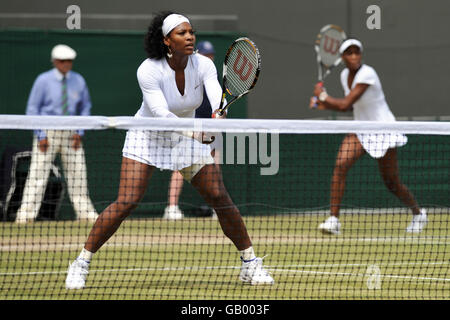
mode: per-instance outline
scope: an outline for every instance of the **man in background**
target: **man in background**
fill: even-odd
[[[27,223],[35,220],[38,214],[44,194],[52,164],[56,156],[60,154],[69,193],[77,219],[94,222],[98,215],[88,195],[87,178],[84,150],[82,144],[82,137],[84,133],[82,130],[34,130],[31,164],[25,185],[21,205],[16,216],[16,223]],[[71,116],[80,115],[86,116],[90,115],[91,103],[89,92],[84,78],[78,73],[72,71],[73,63],[77,53],[67,45],[59,44],[52,49],[51,58],[54,68],[39,75],[33,85],[27,104],[26,114],[31,116],[44,115],[62,116],[67,115]]]

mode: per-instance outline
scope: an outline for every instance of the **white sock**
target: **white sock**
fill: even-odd
[[[87,262],[88,263],[90,263],[91,259],[92,259],[93,253],[83,248],[78,258],[83,260]]]
[[[256,256],[254,252],[253,247],[250,246],[249,248],[240,251],[241,257],[244,262],[248,262],[256,258]]]

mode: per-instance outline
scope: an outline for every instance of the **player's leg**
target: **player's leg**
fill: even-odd
[[[138,205],[146,191],[149,180],[155,168],[142,163],[128,158],[123,157],[122,162],[118,195],[117,199],[104,210],[99,216],[90,233],[85,245],[85,248],[91,252],[94,253],[111,237],[123,221]]]
[[[215,136],[215,140],[211,148],[212,148],[211,155],[213,158],[216,166],[218,166],[220,171],[220,165],[222,162],[223,139],[222,133],[216,133]],[[215,219],[219,219],[218,218],[217,214],[214,208],[211,208],[212,212],[211,218]]]
[[[349,134],[344,139],[341,145],[337,156],[331,184],[330,209],[332,215],[338,217],[340,209],[341,202],[345,192],[346,179],[348,171],[361,156],[365,154],[365,151],[363,147],[355,134]]]
[[[202,167],[200,171],[192,178],[191,183],[210,206],[215,209],[219,222],[224,233],[233,243],[239,251],[241,255],[242,265],[240,276],[241,281],[255,285],[260,284],[273,284],[274,280],[267,271],[263,267],[261,258],[256,257],[245,224],[239,211],[233,202],[226,189],[223,182],[220,166],[216,164],[210,164]]]
[[[66,145],[62,146],[61,159],[65,173],[69,196],[72,202],[77,219],[86,220],[93,222],[97,219],[98,215],[92,202],[89,196],[87,176],[87,172],[84,149],[82,145],[76,149],[73,148],[71,140],[69,136],[69,141],[67,141]]]
[[[238,209],[232,201],[223,183],[220,168],[214,164],[206,165],[192,178],[191,183],[198,191],[208,204],[216,210],[220,224],[224,233],[235,245],[239,250],[243,250],[251,246],[251,242],[245,225]]]
[[[398,166],[397,153],[396,149],[389,149],[383,158],[378,159],[379,169],[384,182],[389,191],[399,198],[405,205],[412,210],[414,216],[410,225],[407,229],[408,232],[420,232],[425,226],[427,222],[427,218],[425,210],[421,210],[413,194],[409,190],[401,181],[399,175],[399,170]]]
[[[342,199],[344,195],[346,182],[347,173],[354,164],[361,156],[365,154],[365,151],[363,147],[355,134],[349,134],[344,139],[339,149],[337,156],[332,178],[331,186],[330,205],[330,210],[331,216],[323,223],[318,226],[320,230],[325,233],[340,234],[340,223],[338,219]]]
[[[168,197],[168,205],[165,209],[163,217],[165,219],[174,220],[181,219],[185,216],[179,207],[179,199],[183,186],[184,182],[183,177],[179,171],[173,171],[169,184]]]
[[[123,157],[120,178],[119,190],[117,199],[111,204],[100,214],[91,230],[84,247],[78,258],[70,265],[66,281],[66,289],[82,289],[85,285],[85,280],[88,272],[89,264],[93,254],[114,234],[122,222],[138,204],[145,193],[149,179],[153,173],[154,167]]]

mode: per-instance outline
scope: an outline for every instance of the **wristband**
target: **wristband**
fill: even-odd
[[[326,91],[322,91],[319,95],[318,100],[319,98],[319,101],[323,102],[327,99],[328,95]]]

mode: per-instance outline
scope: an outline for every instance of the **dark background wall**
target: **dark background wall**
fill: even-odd
[[[24,114],[29,93],[37,75],[51,68],[50,53],[53,46],[58,43],[64,43],[74,48],[77,52],[77,57],[74,63],[74,70],[83,75],[87,82],[93,106],[91,115],[120,116],[133,116],[140,107],[142,100],[142,95],[136,79],[136,71],[138,67],[146,57],[143,46],[144,32],[124,31],[86,31],[14,29],[16,30],[0,30],[0,93],[0,113],[7,114]],[[237,37],[237,33],[227,32],[204,32],[197,35],[199,40],[207,39],[214,43],[218,52],[224,52],[232,41]],[[246,99],[240,99],[230,110],[230,117],[246,118]],[[223,57],[215,60],[220,73],[222,69]]]
[[[449,69],[450,44],[448,19],[450,15],[450,2],[443,0],[419,1],[397,0],[393,1],[367,0],[319,0],[285,1],[229,0],[225,6],[222,1],[200,0],[195,1],[163,0],[145,1],[141,0],[129,1],[48,0],[40,1],[9,0],[0,2],[0,28],[18,27],[48,29],[66,29],[66,8],[73,3],[81,8],[81,30],[127,30],[144,31],[153,12],[165,9],[171,9],[184,13],[190,17],[195,27],[200,31],[229,31],[239,34],[246,34],[254,40],[261,49],[263,66],[260,81],[248,98],[248,118],[311,118],[337,116],[329,112],[310,111],[307,107],[308,99],[317,76],[313,43],[318,30],[325,24],[332,23],[342,26],[349,35],[361,39],[365,47],[365,61],[377,69],[389,103],[397,117],[432,117],[448,115],[446,92],[450,89],[446,76]],[[367,6],[377,4],[381,9],[381,30],[369,30],[365,24],[369,16],[366,12]],[[327,80],[326,86],[332,94],[341,95],[342,91],[338,82],[338,72],[334,72]],[[121,50],[140,51],[139,47],[131,46],[127,48],[111,48],[111,54]],[[104,72],[114,78],[114,65]],[[46,56],[42,66],[49,67]],[[24,88],[23,94],[27,95],[29,88]],[[38,59],[30,54],[25,58]],[[7,62],[2,61],[2,70]]]

